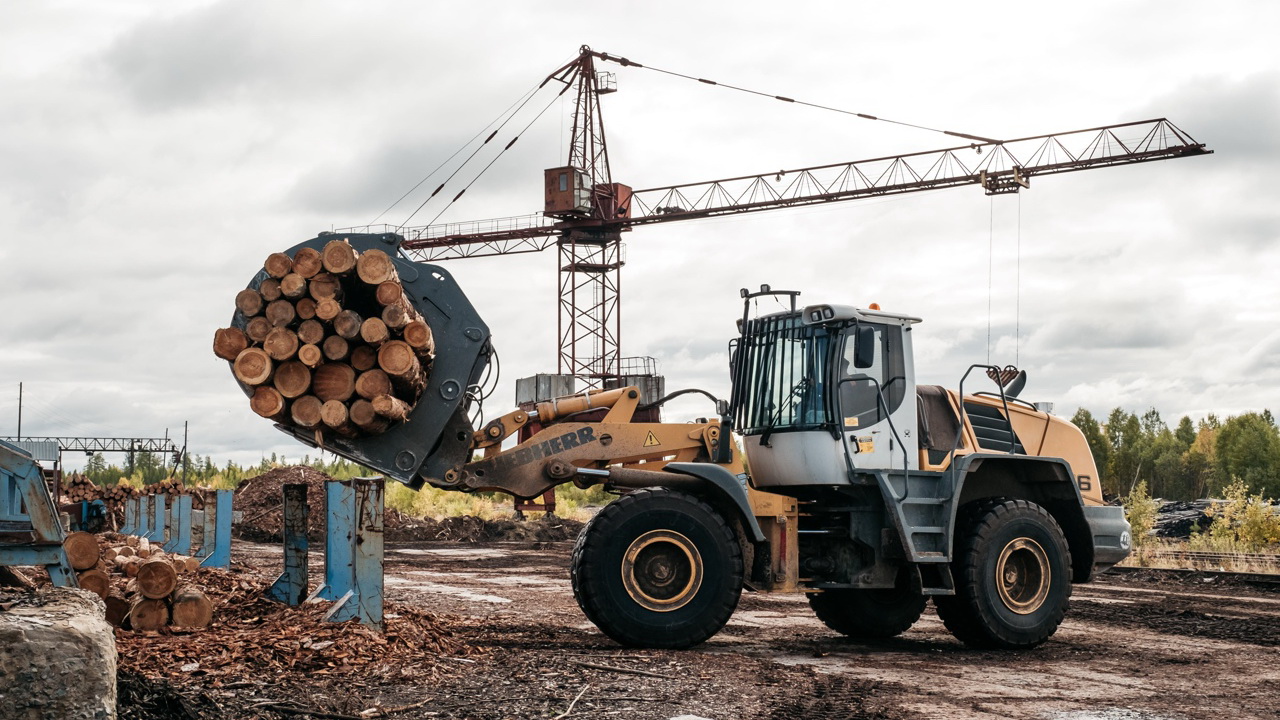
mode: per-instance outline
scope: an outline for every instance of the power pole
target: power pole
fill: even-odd
[[[17,430],[17,438],[20,442],[21,436],[22,409],[23,401],[23,385],[20,381],[19,386],[19,400],[18,407]]]

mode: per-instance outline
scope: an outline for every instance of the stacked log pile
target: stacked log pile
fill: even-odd
[[[103,498],[105,489],[95,484],[85,475],[74,473],[62,478],[62,494],[65,501],[72,502],[92,501]]]
[[[77,574],[80,587],[95,592],[103,599],[106,609],[106,619],[115,626],[136,631],[158,630],[165,627],[186,628],[205,628],[213,621],[213,604],[194,578],[200,562],[194,557],[167,553],[146,539],[133,536],[117,536],[114,541],[84,532],[68,534],[63,544],[69,562]]]
[[[255,287],[237,293],[233,325],[214,332],[213,353],[229,362],[235,378],[245,386],[253,412],[283,425],[315,432],[319,443],[326,434],[356,437],[380,434],[396,423],[406,421],[427,382],[434,349],[431,329],[406,296],[391,257],[377,248],[358,253],[346,240],[332,240],[320,251],[304,247],[291,256],[274,252],[264,261],[265,278]]]

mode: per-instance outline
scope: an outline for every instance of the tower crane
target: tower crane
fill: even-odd
[[[583,46],[576,58],[549,74],[540,87],[561,83],[561,94],[575,90],[572,128],[566,165],[545,170],[545,206],[542,213],[483,221],[394,228],[406,238],[401,247],[413,258],[425,262],[544,251],[555,246],[558,256],[558,371],[600,387],[631,373],[621,353],[621,269],[625,263],[620,235],[638,226],[798,207],[977,184],[989,195],[1015,193],[1030,186],[1031,177],[1208,154],[1212,152],[1164,117],[1002,141],[954,131],[938,131],[969,142],[949,148],[734,177],[637,189],[612,180],[600,97],[617,90],[613,73],[597,72],[597,62],[644,69],[643,64]],[[793,98],[745,90],[783,102],[812,105]],[[659,70],[710,85],[723,85],[715,81]],[[864,113],[847,113],[869,120],[886,120]]]

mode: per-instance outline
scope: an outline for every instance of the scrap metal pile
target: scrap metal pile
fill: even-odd
[[[245,388],[255,413],[284,425],[317,432],[317,442],[325,432],[354,437],[382,434],[392,423],[406,421],[426,384],[435,347],[430,327],[407,299],[391,257],[377,248],[358,253],[346,240],[332,240],[321,251],[304,246],[291,257],[281,252],[269,255],[255,285],[236,294],[232,326],[215,331],[213,353],[230,363],[235,377]]]

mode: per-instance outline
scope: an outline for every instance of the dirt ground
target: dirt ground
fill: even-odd
[[[623,649],[599,633],[578,610],[568,582],[569,542],[413,542],[387,544],[386,597],[429,610],[478,652],[465,657],[439,657],[429,678],[383,676],[336,683],[315,677],[256,678],[201,692],[227,716],[300,718],[298,707],[325,711],[313,717],[357,718],[379,707],[398,718],[673,718],[690,715],[713,720],[807,718],[1034,718],[1048,720],[1153,720],[1280,717],[1280,586],[1255,585],[1229,579],[1146,574],[1106,575],[1093,584],[1077,586],[1066,622],[1049,643],[1029,652],[973,652],[953,640],[930,609],[916,626],[895,640],[876,643],[854,642],[833,634],[814,618],[802,596],[746,594],[728,627],[706,644],[688,652]],[[279,546],[237,543],[238,558],[270,575],[279,564]],[[170,716],[123,712],[122,717],[200,717],[199,698],[188,692]],[[273,701],[294,703],[288,713],[263,712]],[[311,566],[318,573],[323,559],[316,553]]]

